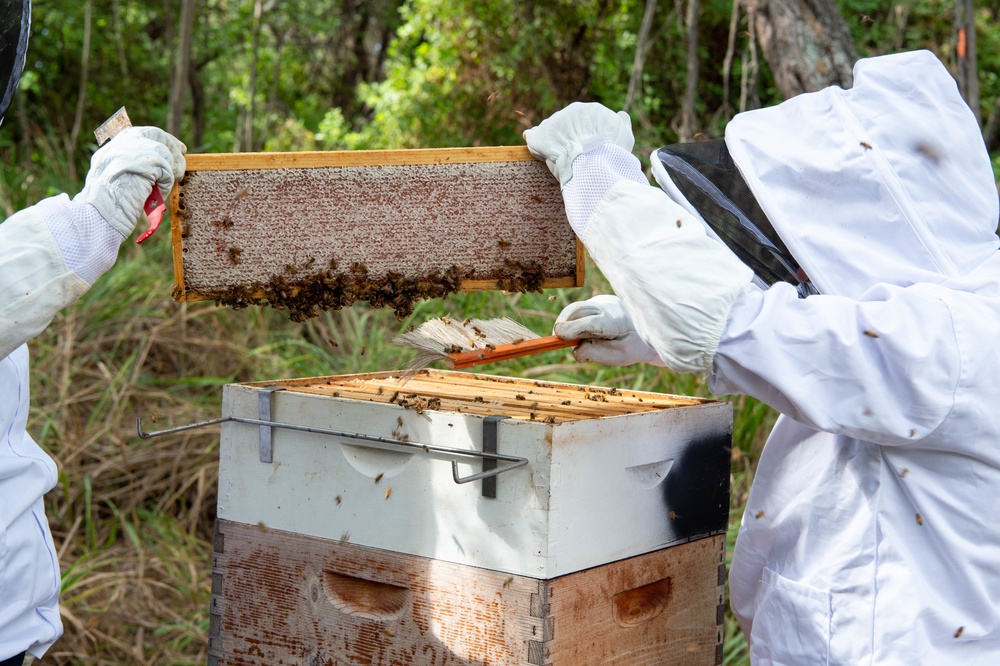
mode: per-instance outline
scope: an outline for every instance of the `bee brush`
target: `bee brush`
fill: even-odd
[[[553,335],[541,337],[529,329],[508,318],[487,320],[471,319],[459,322],[448,317],[430,320],[413,330],[396,337],[392,342],[423,352],[414,360],[413,365],[418,367],[442,359],[453,370],[563,348],[576,346],[580,340],[564,340]]]

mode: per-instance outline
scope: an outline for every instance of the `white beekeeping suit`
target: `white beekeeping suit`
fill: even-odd
[[[94,155],[83,191],[71,200],[65,194],[49,198],[10,217],[0,225],[0,662],[19,662],[26,652],[39,659],[62,632],[58,606],[60,582],[59,564],[44,511],[43,497],[57,482],[57,470],[51,459],[33,440],[26,430],[29,410],[28,342],[45,328],[60,309],[72,304],[115,262],[120,244],[130,235],[154,186],[165,196],[185,171],[184,145],[169,134],[152,127],[127,128]],[[29,0],[0,0],[0,123],[8,107],[23,67],[30,23]]]
[[[50,198],[15,214],[0,225],[0,452],[0,661],[27,651],[39,658],[62,631],[57,604],[60,577],[59,566],[44,512],[43,497],[57,482],[57,470],[51,458],[36,444],[26,430],[29,407],[28,346],[24,344],[43,330],[59,310],[72,304],[115,262],[120,244],[131,234],[146,198],[154,185],[166,192],[184,172],[184,145],[168,134],[151,126],[127,129],[94,155],[84,190],[71,201],[65,194]]]
[[[818,294],[803,298],[793,285],[780,282],[764,290],[754,286],[752,272],[718,242],[654,157],[654,174],[665,190],[647,186],[633,157],[626,118],[587,106],[563,111],[526,133],[529,149],[546,159],[564,185],[568,216],[618,296],[569,306],[556,324],[557,335],[605,338],[577,348],[580,358],[620,364],[652,359],[680,371],[709,371],[709,387],[717,394],[748,393],[782,412],[759,461],[730,570],[731,605],[749,641],[752,663],[761,665],[848,664],[1000,664],[1000,422],[1000,358],[993,345],[1000,336],[1000,268],[997,189],[978,126],[947,71],[930,52],[915,52],[858,61],[852,89],[831,88],[738,116],[727,127],[725,143],[746,184]]]

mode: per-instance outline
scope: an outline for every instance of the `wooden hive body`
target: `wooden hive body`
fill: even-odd
[[[219,521],[214,566],[209,653],[210,666],[297,664],[313,666],[659,666],[711,666],[722,663],[723,592],[725,577],[725,535],[709,537],[549,580],[527,577],[227,521]]]
[[[714,664],[721,633],[719,610],[724,572],[724,536],[727,524],[731,405],[708,400],[436,370],[382,373],[226,386],[222,416],[255,420],[266,403],[269,422],[292,424],[324,433],[275,428],[269,431],[271,462],[261,462],[261,427],[254,423],[226,422],[221,435],[213,652],[219,663],[267,663],[278,654],[289,663],[358,664],[660,664],[666,655],[679,664]],[[526,461],[495,476],[495,497],[486,492],[486,481],[456,483],[453,472],[465,477],[480,471],[480,462],[460,460],[452,470],[447,451],[480,452],[491,423],[498,453]],[[351,434],[407,443],[409,451],[383,451]],[[382,599],[389,610],[372,610]]]
[[[332,309],[361,301],[393,307],[404,315],[411,301],[472,288],[523,291],[583,285],[583,251],[566,219],[558,182],[523,146],[490,148],[195,155],[187,157],[187,173],[170,200],[175,264],[175,299],[185,301],[212,299],[227,305],[270,304],[306,317],[317,309]]]

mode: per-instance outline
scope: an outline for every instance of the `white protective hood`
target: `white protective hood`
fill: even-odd
[[[779,105],[737,115],[726,128],[726,144],[734,160],[779,235],[821,293],[855,298],[878,281],[904,287],[917,282],[937,283],[967,275],[997,252],[998,197],[989,158],[975,119],[958,92],[955,81],[933,53],[918,51],[860,60],[854,69],[855,87],[845,90],[835,87],[795,97]]]

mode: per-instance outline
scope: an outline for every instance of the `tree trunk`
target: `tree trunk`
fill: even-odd
[[[89,76],[90,47],[92,34],[92,0],[87,0],[84,6],[84,33],[83,52],[81,58],[81,71],[75,115],[67,152],[67,159],[70,171],[69,175],[71,180],[76,180],[75,155],[76,146],[81,132],[85,105],[87,84]]]
[[[740,0],[754,24],[758,41],[779,90],[785,98],[835,85],[847,88],[853,84],[852,68],[857,56],[849,31],[833,0]]]
[[[263,0],[254,0],[254,14],[252,32],[252,40],[251,67],[248,80],[248,101],[242,117],[243,123],[242,134],[237,132],[237,145],[234,152],[241,152],[245,150],[252,150],[253,142],[253,131],[254,109],[260,52],[260,38],[262,27]]]
[[[956,12],[955,20],[956,38],[956,48],[955,52],[957,63],[956,77],[961,93],[975,115],[977,122],[981,123],[978,74],[977,67],[975,17],[975,9],[973,0],[956,0],[955,4]]]
[[[635,54],[624,106],[626,113],[630,110],[637,94],[641,94],[642,86],[642,73],[648,48],[649,34],[652,26],[657,0],[646,0],[643,16],[637,39]]]
[[[192,98],[191,111],[191,130],[190,135],[191,147],[196,148],[201,147],[204,143],[204,133],[206,124],[205,101],[205,89],[200,76],[202,65],[189,68],[189,81]]]
[[[698,0],[687,0],[687,7],[685,17],[685,25],[687,36],[686,81],[684,97],[681,110],[681,122],[678,134],[679,141],[688,142],[692,140],[695,134],[696,113],[695,102],[697,94],[698,74],[698,24],[697,20],[699,9]]]
[[[121,14],[120,5],[118,0],[114,0],[112,4],[112,11],[114,26],[115,41],[118,53],[120,71],[123,78],[127,80],[129,75],[123,38],[121,28]]]
[[[175,65],[172,73],[168,108],[167,131],[175,136],[180,136],[185,102],[185,91],[190,79],[191,57],[193,38],[193,31],[196,0],[183,0],[182,3]]]

